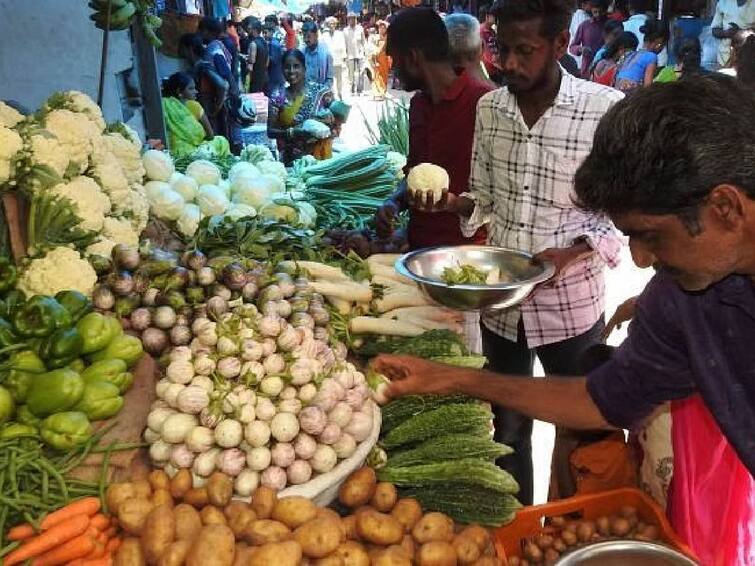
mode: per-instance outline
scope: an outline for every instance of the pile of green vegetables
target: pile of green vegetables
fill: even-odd
[[[430,330],[416,337],[378,336],[374,338],[366,338],[358,340],[353,346],[355,353],[365,357],[372,357],[382,353],[410,355],[459,367],[482,368],[486,362],[486,357],[470,353],[461,336],[451,330]]]
[[[372,127],[369,120],[365,119],[368,130],[369,140],[371,144],[385,144],[391,147],[391,150],[407,156],[409,151],[409,109],[407,105],[400,101],[385,101],[379,112],[376,130]]]
[[[133,376],[128,370],[142,356],[142,346],[138,338],[125,335],[118,320],[92,311],[92,302],[78,291],[62,291],[54,297],[37,295],[27,299],[18,290],[7,290],[0,302],[0,441],[31,434],[56,450],[66,451],[89,441],[92,436],[91,422],[110,418],[119,412],[124,402],[122,395],[132,384]],[[12,265],[4,263],[7,274],[2,286],[7,288],[14,278]]]

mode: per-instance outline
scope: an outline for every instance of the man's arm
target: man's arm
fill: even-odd
[[[325,80],[324,85],[331,89],[332,89],[334,82],[334,76],[333,59],[332,55],[329,50],[326,56]]]
[[[572,42],[569,48],[569,52],[574,55],[581,56],[582,52],[583,32],[584,22],[578,27]]]

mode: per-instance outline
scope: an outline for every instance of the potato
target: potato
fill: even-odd
[[[335,554],[325,557],[313,560],[309,563],[313,566],[344,566],[343,560],[340,556]]]
[[[247,525],[256,519],[256,515],[249,505],[247,503],[240,501],[232,501],[224,510],[228,525],[233,531],[235,536],[239,537]]]
[[[371,566],[412,566],[412,560],[406,556],[401,548],[396,546],[392,546],[387,549],[381,550],[374,553],[371,558]]]
[[[189,552],[186,562],[186,566],[232,566],[234,560],[235,550],[235,542],[233,533],[227,525],[211,524],[203,527],[199,532],[196,539]]]
[[[193,486],[193,480],[190,469],[182,468],[170,479],[170,491],[173,497],[177,499],[182,499],[185,495]]]
[[[367,504],[374,494],[376,488],[377,482],[375,471],[371,468],[367,467],[363,467],[351,474],[340,487],[338,497],[339,501],[344,505],[352,509]]]
[[[131,483],[124,482],[126,483],[114,483],[109,485],[106,492],[106,502],[108,510],[111,514],[117,516],[120,504],[125,500],[135,498],[135,491]]]
[[[158,488],[153,491],[152,497],[152,501],[153,505],[157,506],[162,505],[166,505],[172,508],[174,504],[173,498],[168,489]]]
[[[303,554],[312,558],[322,558],[329,555],[335,551],[342,541],[342,533],[339,526],[333,519],[313,519],[303,524],[296,529],[293,534],[294,540],[298,542],[301,547]]]
[[[248,524],[242,533],[242,537],[249,545],[258,546],[285,541],[291,538],[292,534],[290,529],[284,524],[277,521],[266,519],[259,519]]]
[[[202,526],[202,521],[199,512],[193,507],[186,503],[181,503],[174,508],[173,513],[176,525],[176,540],[185,540],[193,542]]]
[[[595,532],[595,524],[591,521],[584,521],[578,524],[576,533],[577,537],[580,542],[586,542],[590,540]]]
[[[342,524],[345,534],[347,540],[356,541],[361,540],[356,528],[356,515],[350,515],[342,519]]]
[[[577,544],[578,540],[576,533],[568,530],[564,530],[561,534],[561,538],[567,546],[573,546]]]
[[[614,536],[623,537],[628,535],[631,530],[631,525],[628,519],[621,517],[618,517],[611,519],[611,532]]]
[[[255,549],[247,566],[299,566],[302,559],[302,549],[296,541],[284,541],[286,542],[269,543]]]
[[[543,550],[545,550],[552,547],[554,542],[554,537],[546,533],[539,533],[535,539],[535,543]]]
[[[563,528],[566,524],[566,518],[562,516],[558,516],[550,518],[550,523],[553,527],[558,528]]]
[[[197,488],[193,488],[186,491],[183,497],[184,502],[200,509],[207,505],[209,501],[209,495],[206,487]]]
[[[146,560],[142,549],[140,540],[138,538],[126,537],[121,543],[116,554],[113,562],[114,566],[146,566]]]
[[[147,479],[140,479],[131,482],[132,486],[134,490],[134,497],[148,499],[152,496],[152,487]]]
[[[566,551],[567,550],[567,546],[563,540],[562,538],[555,538],[553,542],[553,544],[552,548],[560,553],[562,553]]]
[[[247,566],[251,560],[253,554],[256,550],[256,548],[247,546],[245,543],[237,543],[236,545],[234,561],[232,566]]]
[[[174,541],[175,533],[175,520],[171,506],[166,505],[161,505],[153,508],[145,519],[141,534],[141,542],[147,562],[151,564],[157,563],[170,544]]]
[[[453,546],[447,542],[439,540],[435,540],[424,544],[420,547],[417,556],[417,564],[420,566],[457,566],[457,556]]]
[[[597,532],[604,536],[610,536],[611,532],[611,524],[609,518],[605,516],[601,516],[595,521],[596,527]]]
[[[209,525],[214,524],[227,525],[227,521],[225,515],[216,507],[211,505],[207,505],[201,510],[200,515],[203,525]]]
[[[412,498],[403,498],[398,500],[391,512],[391,515],[403,525],[405,532],[411,532],[415,525],[422,518],[422,510],[421,506],[417,500]]]
[[[454,524],[452,519],[446,515],[438,512],[431,512],[423,516],[417,523],[412,530],[412,534],[414,538],[418,543],[423,544],[435,541],[442,541],[449,542],[453,539],[454,533]]]
[[[327,507],[316,507],[316,513],[315,518],[328,518],[339,521],[342,519],[340,515],[332,509]]]
[[[398,497],[397,491],[394,485],[388,482],[381,482],[376,485],[375,491],[370,501],[371,506],[375,508],[378,511],[385,513],[390,513],[397,501]]]
[[[490,535],[488,530],[481,526],[476,524],[473,524],[463,529],[459,534],[463,536],[470,537],[475,543],[481,551],[484,551],[490,543]]]
[[[469,564],[475,562],[480,557],[482,552],[481,549],[476,542],[471,536],[460,533],[453,538],[452,545],[458,558],[459,564]]]
[[[537,545],[532,542],[528,542],[525,546],[523,550],[523,554],[524,558],[530,561],[535,563],[539,563],[543,558],[543,554],[541,550]]]
[[[118,520],[121,528],[131,535],[140,535],[146,519],[153,507],[152,503],[146,499],[138,498],[124,500],[118,507]]]
[[[217,507],[225,507],[230,501],[233,494],[233,482],[232,478],[225,474],[220,472],[214,472],[207,481],[206,487],[208,491],[209,502]]]
[[[344,566],[370,566],[370,561],[368,553],[362,545],[354,541],[346,541],[339,545],[335,552],[335,554],[341,557]]]
[[[294,529],[315,518],[317,513],[317,509],[315,505],[311,500],[301,496],[291,496],[278,499],[273,509],[271,518],[282,523],[286,524],[289,528]]]
[[[638,524],[637,532],[635,536],[636,539],[648,542],[655,541],[659,538],[659,529],[654,525],[643,525],[641,529]]]
[[[481,557],[481,558],[474,562],[472,566],[500,566],[500,562],[498,558],[489,556]],[[508,559],[508,566],[513,566],[517,564],[520,566],[528,566],[528,562],[525,560],[519,560],[517,557],[517,561],[515,564],[514,560],[515,556]]]
[[[630,506],[623,506],[619,512],[619,516],[628,519],[632,518],[637,516],[637,508]]]
[[[153,470],[148,476],[148,480],[154,492],[155,491],[161,489],[169,490],[170,486],[170,477],[162,470]]]
[[[404,535],[400,545],[408,557],[413,560],[415,558],[416,550],[416,545],[414,540],[411,535]]]
[[[192,541],[186,540],[180,540],[174,542],[169,545],[162,555],[158,563],[158,566],[182,566],[187,557],[189,551],[192,545]]]
[[[385,546],[399,543],[402,539],[404,534],[404,530],[400,522],[391,515],[380,513],[376,511],[362,511],[357,516],[356,525],[359,536],[364,540],[374,544]]]
[[[253,493],[251,499],[251,506],[255,513],[258,519],[268,519],[272,516],[272,512],[275,506],[277,499],[277,494],[275,490],[265,486],[259,486]]]
[[[544,564],[549,566],[553,566],[558,560],[560,556],[559,552],[552,548],[547,548],[544,553]]]

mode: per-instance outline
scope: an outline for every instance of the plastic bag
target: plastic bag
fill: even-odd
[[[674,451],[674,474],[669,495],[668,515],[673,528],[698,556],[703,566],[742,566],[755,564],[755,482],[750,474],[724,436],[699,395],[684,400],[672,402],[672,439]]]

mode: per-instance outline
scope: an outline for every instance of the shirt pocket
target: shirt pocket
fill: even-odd
[[[574,176],[582,160],[573,159],[566,157],[551,150],[546,149],[544,152],[546,161],[545,166],[545,175],[546,181],[545,185],[551,188],[543,195],[546,200],[550,200],[555,207],[560,208],[574,208],[574,201],[575,197],[574,186]]]

